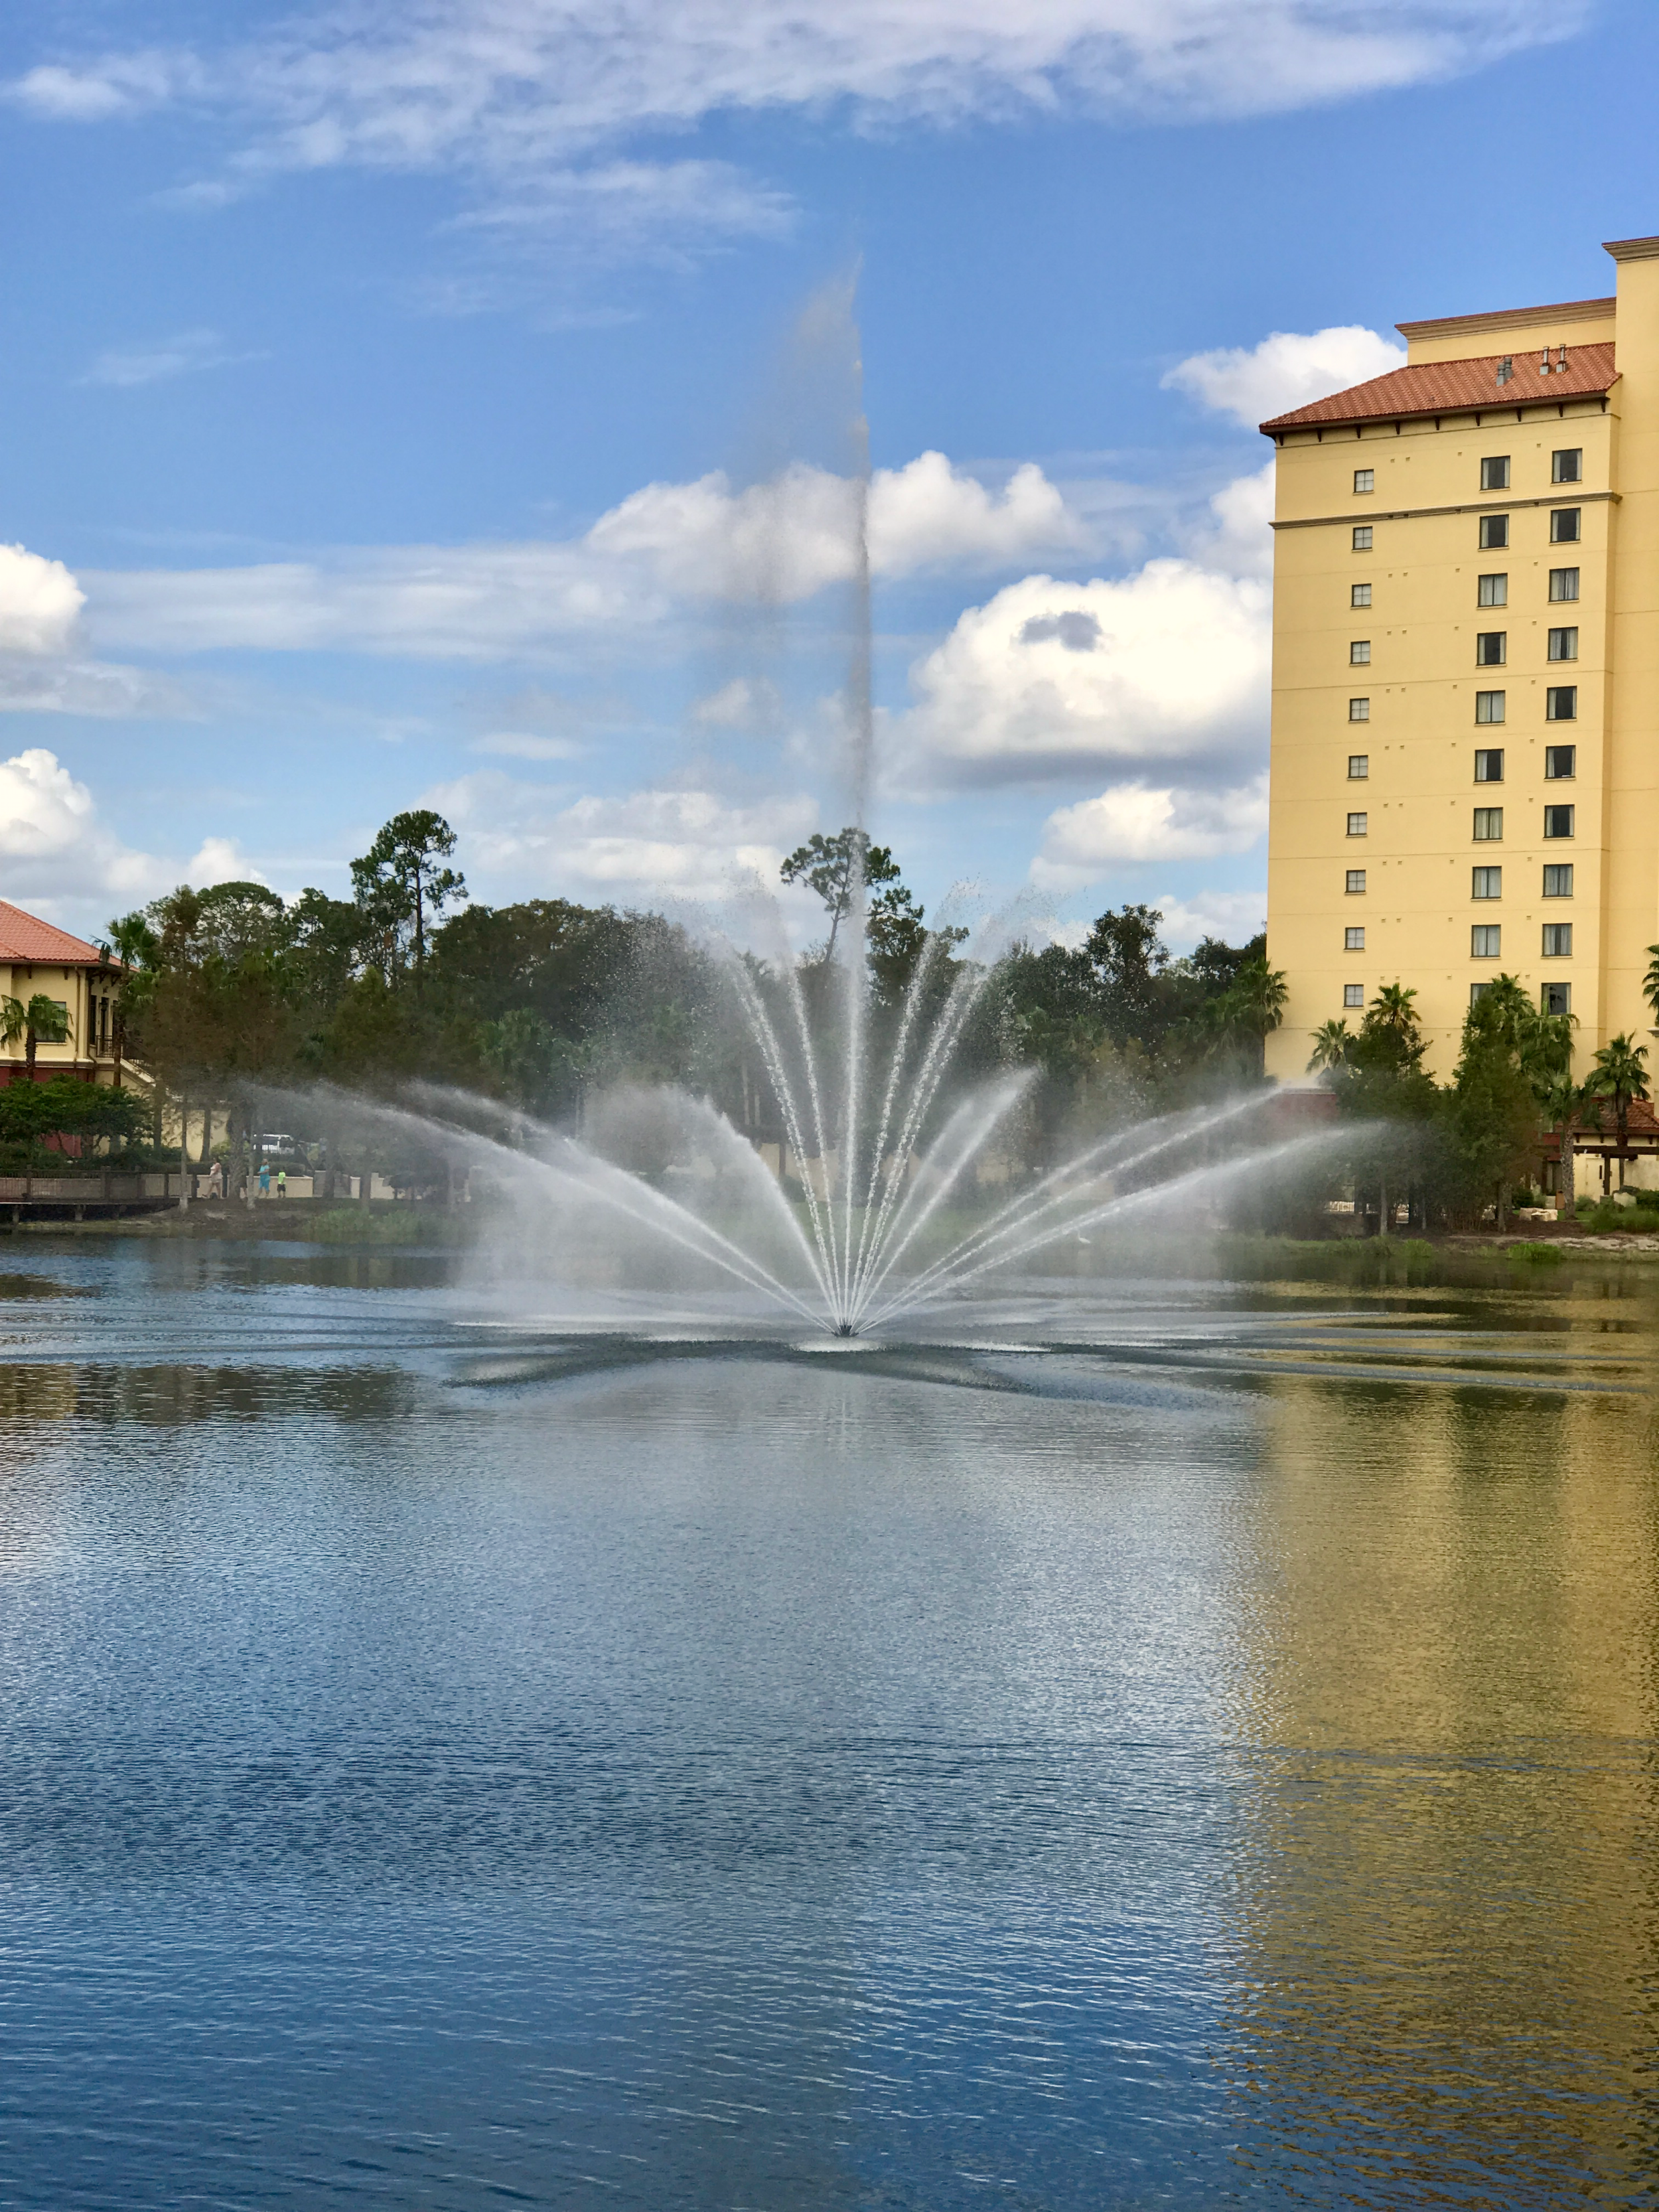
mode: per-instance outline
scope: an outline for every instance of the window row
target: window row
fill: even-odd
[[[1582,541],[1582,509],[1575,507],[1550,509],[1549,542],[1560,544],[1577,544]],[[1480,550],[1507,550],[1510,544],[1510,526],[1512,518],[1507,514],[1486,514],[1478,518],[1478,546]],[[1357,525],[1352,526],[1351,549],[1357,553],[1374,550],[1374,526]],[[1577,571],[1565,569],[1552,572],[1552,582],[1556,575],[1573,580],[1573,589],[1552,590],[1551,597],[1577,598]]]
[[[1541,927],[1541,957],[1565,958],[1572,957],[1572,923],[1547,923]],[[1501,958],[1501,925],[1480,924],[1471,926],[1471,958]],[[1362,953],[1365,949],[1365,928],[1362,926],[1349,926],[1344,931],[1344,951]]]
[[[1577,720],[1577,687],[1574,685],[1546,686],[1546,722],[1559,723]],[[1474,694],[1474,720],[1477,726],[1501,725],[1506,722],[1506,692],[1502,690],[1478,690]],[[1352,724],[1370,722],[1371,701],[1368,696],[1349,697],[1347,720]],[[1573,653],[1561,657],[1576,658],[1577,632],[1552,633],[1552,636],[1570,636],[1573,641]],[[1492,635],[1502,639],[1502,633]]]
[[[1557,723],[1577,720],[1577,686],[1550,686],[1546,688],[1546,721]],[[1502,690],[1476,690],[1474,722],[1479,726],[1504,724],[1506,720],[1506,693]],[[1369,720],[1369,713],[1358,719]]]
[[[1545,864],[1542,872],[1542,896],[1547,898],[1563,898],[1573,896],[1574,864]],[[1480,866],[1473,868],[1471,897],[1475,900],[1498,899],[1502,896],[1502,867],[1492,866]],[[1346,870],[1345,892],[1351,896],[1364,895],[1367,888],[1367,871],[1362,867]]]
[[[1506,455],[1482,456],[1480,464],[1480,488],[1483,492],[1503,491],[1511,488],[1511,456]],[[1551,482],[1557,483],[1576,483],[1583,481],[1583,448],[1557,449],[1552,454]],[[1375,469],[1364,466],[1353,471],[1353,495],[1366,495],[1375,493]]]
[[[1576,745],[1547,745],[1544,754],[1544,780],[1569,780],[1576,777]],[[1474,781],[1478,783],[1499,782],[1504,781],[1504,749],[1487,747],[1474,750]],[[1369,755],[1362,753],[1347,756],[1347,777],[1352,781],[1369,779]]]
[[[1540,997],[1540,1011],[1547,1016],[1565,1017],[1571,1015],[1571,984],[1565,982],[1547,982],[1541,987]],[[1350,983],[1343,987],[1343,1005],[1345,1009],[1362,1009],[1365,1004],[1365,986],[1361,983]],[[1473,1005],[1492,985],[1488,981],[1475,981],[1470,987],[1470,1001]]]
[[[1543,835],[1546,839],[1572,838],[1576,834],[1574,805],[1547,805],[1543,810]],[[1473,810],[1473,841],[1477,842],[1501,842],[1504,836],[1504,810],[1500,807],[1478,807]],[[1368,836],[1368,812],[1351,811],[1346,816],[1346,835],[1351,838]]]
[[[1547,634],[1547,659],[1553,662],[1576,660],[1578,657],[1579,632],[1577,626],[1551,628]],[[1505,665],[1507,659],[1507,632],[1476,633],[1475,662],[1478,666]]]
[[[1544,780],[1573,779],[1576,775],[1576,745],[1548,745],[1544,750]],[[1474,753],[1474,781],[1478,783],[1498,782],[1504,780],[1505,753],[1503,748],[1477,748]]]
[[[1571,923],[1547,923],[1541,926],[1541,957],[1548,958],[1571,957],[1573,927]],[[1501,930],[1498,925],[1482,924],[1471,926],[1471,957],[1480,958],[1501,957]]]
[[[1549,542],[1553,544],[1577,544],[1582,539],[1582,510],[1577,507],[1551,509],[1549,516]],[[1511,518],[1509,514],[1492,514],[1480,516],[1478,526],[1479,550],[1507,550],[1510,544],[1510,527]]]
[[[1548,599],[1553,603],[1577,602],[1580,596],[1580,571],[1578,567],[1552,568],[1548,575]],[[1501,607],[1509,605],[1507,571],[1479,574],[1477,580],[1477,605],[1481,607]],[[1353,605],[1370,605],[1370,585],[1360,587],[1367,593],[1364,600],[1353,599]]]

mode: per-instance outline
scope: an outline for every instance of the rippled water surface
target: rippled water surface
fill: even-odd
[[[1021,1285],[906,1343],[853,1351],[729,1334],[696,1311],[598,1336],[575,1314],[481,1304],[432,1260],[19,1237],[0,1253],[0,2203],[12,2207],[851,2207],[1659,2203],[1657,1698],[1659,1287],[1639,1273],[1461,1292]]]

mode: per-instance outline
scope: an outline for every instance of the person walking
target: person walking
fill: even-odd
[[[208,1182],[208,1194],[210,1199],[222,1199],[224,1193],[224,1171],[222,1161],[216,1158],[212,1163]]]
[[[285,1200],[287,1194],[287,1183],[288,1180],[285,1168],[279,1168],[276,1181],[276,1194],[279,1200]]]
[[[269,1198],[270,1192],[270,1172],[269,1162],[262,1159],[259,1168],[258,1180],[258,1194],[262,1198]]]

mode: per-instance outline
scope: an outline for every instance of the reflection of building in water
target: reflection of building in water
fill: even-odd
[[[1394,2201],[1433,2196],[1467,2159],[1477,2202],[1534,2201],[1553,2179],[1565,2194],[1626,2189],[1651,2162],[1655,2138],[1642,2119],[1656,1967],[1654,1917],[1656,1564],[1653,1405],[1645,1395],[1287,1379],[1275,1381],[1257,1499],[1265,1594],[1247,1667],[1240,1735],[1260,1760],[1240,1860],[1238,2032],[1249,2163],[1334,2158]],[[1563,1364],[1587,1380],[1583,1334],[1560,1340]],[[1595,1335],[1590,1356],[1616,1356],[1618,1338]]]

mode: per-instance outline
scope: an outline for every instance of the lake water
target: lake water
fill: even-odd
[[[1391,1295],[1160,1284],[1002,1293],[914,1345],[844,1354],[666,1324],[662,1342],[598,1341],[554,1312],[506,1322],[428,1261],[228,1246],[12,1238],[0,1256],[0,2203],[9,2207],[855,2208],[1659,2204],[1658,1297],[1640,1275]]]

